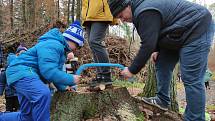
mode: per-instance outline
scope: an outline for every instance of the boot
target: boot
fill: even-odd
[[[101,73],[97,74],[96,78],[91,81],[90,86],[91,87],[93,88],[94,87],[100,84],[104,84],[105,86],[105,88],[111,88],[112,86],[111,73],[109,72],[105,73]]]
[[[92,81],[90,81],[90,88],[94,88],[95,87],[99,84],[101,83],[101,76],[97,75],[96,78],[92,79]]]
[[[112,88],[112,86],[111,73],[109,72],[105,72],[107,73],[102,73],[101,76],[101,84],[104,84],[106,88]]]

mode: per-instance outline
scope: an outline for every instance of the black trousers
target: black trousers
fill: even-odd
[[[9,97],[5,97],[6,101],[6,111],[13,112],[15,112],[19,110],[19,104],[18,97],[16,96],[13,96]]]

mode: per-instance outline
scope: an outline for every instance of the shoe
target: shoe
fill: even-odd
[[[95,87],[100,83],[101,83],[100,79],[101,81],[100,77],[101,78],[100,76],[96,76],[96,78],[92,79],[89,84],[91,88]]]
[[[110,72],[107,72],[99,74],[101,75],[101,80],[100,80],[102,85],[103,84],[104,84],[106,89],[109,89],[113,87],[112,83],[114,82],[111,80],[111,73]]]
[[[112,81],[110,77],[110,72],[108,73],[101,73],[96,76],[96,78],[92,80],[90,84],[90,88],[92,88],[98,86],[100,84],[104,84],[105,85],[105,89],[114,87],[112,85]]]
[[[149,97],[151,98],[142,97],[142,101],[143,101],[148,104],[154,106],[155,106],[165,111],[169,110],[168,109],[168,106],[164,105],[161,101],[161,100],[156,97]]]

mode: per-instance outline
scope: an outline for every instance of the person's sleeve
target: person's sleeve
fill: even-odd
[[[134,60],[128,69],[133,74],[137,74],[145,65],[147,61],[150,57],[151,55],[157,48],[158,39],[160,31],[161,25],[161,15],[158,11],[152,10],[148,10],[150,11],[145,11],[140,14],[137,18],[135,26],[137,29],[137,31],[141,39],[141,45],[139,50]]]
[[[69,74],[68,74],[61,69],[59,67],[60,59],[62,55],[63,53],[64,55],[64,50],[58,46],[49,44],[44,47],[37,48],[38,58],[39,69],[41,74],[45,79],[50,81],[51,82],[66,85],[75,85],[73,75]]]
[[[14,60],[16,59],[16,55],[13,53],[9,53],[9,55],[7,57],[7,66]]]

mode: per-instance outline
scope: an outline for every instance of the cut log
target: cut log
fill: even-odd
[[[53,98],[51,110],[51,121],[76,121],[93,119],[97,118],[103,120],[107,119],[110,121],[131,121],[140,117],[138,117],[141,113],[139,109],[138,110],[138,105],[134,102],[132,97],[129,94],[126,88],[116,88],[114,89],[101,91],[99,92],[85,92],[73,93],[63,92],[65,93],[60,92],[56,93]]]
[[[51,113],[51,121],[141,121],[145,118],[149,118],[153,121],[182,121],[181,117],[177,114],[167,111],[165,112],[155,107],[145,104],[144,102],[137,98],[132,97],[129,93],[126,88],[116,88],[116,87],[112,89],[108,89],[98,92],[91,92],[81,91],[77,93],[65,92],[59,92],[55,93],[52,100]],[[151,113],[149,114],[145,109],[154,111],[156,113]]]

